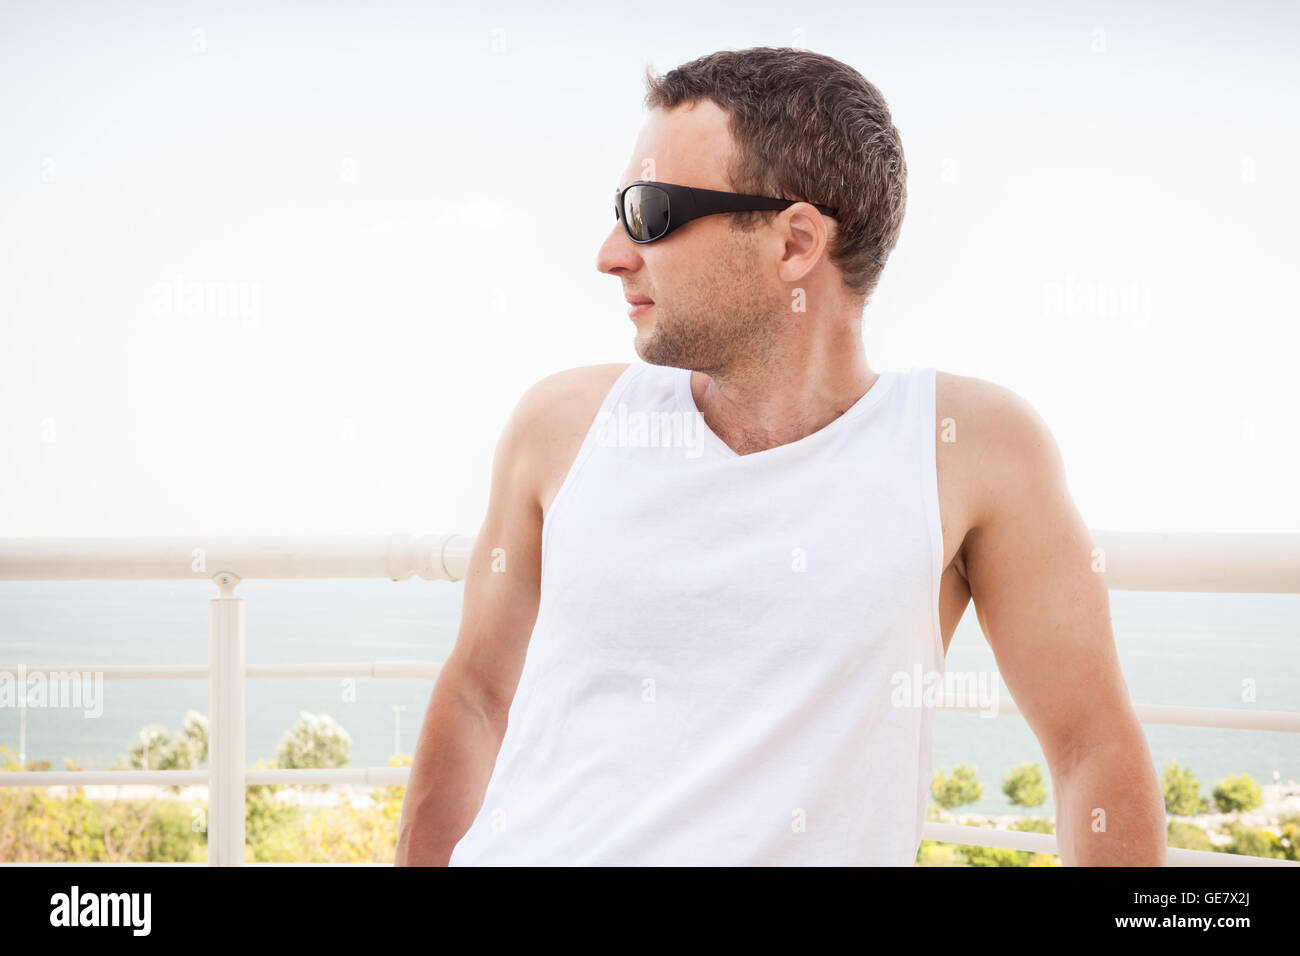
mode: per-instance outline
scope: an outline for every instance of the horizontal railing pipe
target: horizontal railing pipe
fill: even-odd
[[[463,579],[474,539],[454,534],[418,536],[399,534],[360,536],[287,536],[241,537],[206,536],[118,538],[0,538],[0,580],[152,580],[209,579],[224,571],[242,578],[274,579],[383,578],[402,581],[414,575],[429,581]]]
[[[1285,532],[1219,533],[1162,533],[1095,530],[1092,535],[1108,588],[1119,590],[1182,592],[1285,593],[1300,593],[1300,534]]]
[[[1242,708],[1215,708],[1174,705],[1147,704],[1134,702],[1133,707],[1141,723],[1150,724],[1293,733],[1300,732],[1300,712],[1253,710]],[[1023,716],[1011,697],[999,697],[996,710],[996,715]],[[977,704],[942,704],[937,709],[944,711],[978,713],[989,709]]]
[[[21,787],[68,787],[75,788],[89,786],[207,786],[209,782],[208,770],[144,770],[129,770],[25,771],[0,772],[0,787],[10,788]]]
[[[429,580],[463,580],[475,538],[456,534],[398,535],[221,537],[209,536],[118,538],[0,538],[0,580],[64,580],[199,579],[227,570],[243,578],[388,578],[401,581],[414,575]],[[1300,593],[1300,534],[1288,532],[1215,533],[1181,532],[1164,533],[1093,530],[1094,560],[1112,590],[1269,593]]]
[[[289,664],[283,665],[245,666],[245,677],[251,679],[324,678],[436,679],[442,662],[411,660]],[[96,675],[104,680],[143,680],[208,679],[209,673],[207,665],[49,665],[35,666],[19,665],[5,666],[0,663],[0,675],[14,675],[39,676],[49,681],[72,675]]]

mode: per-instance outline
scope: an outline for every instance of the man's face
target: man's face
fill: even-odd
[[[599,251],[596,268],[621,279],[627,299],[651,299],[653,304],[637,310],[632,319],[636,327],[635,347],[640,358],[649,363],[713,373],[740,365],[762,364],[773,341],[774,318],[781,306],[782,292],[772,270],[763,268],[766,237],[762,229],[746,233],[733,229],[726,214],[695,219],[655,243],[635,244],[617,220]],[[732,192],[725,172],[734,150],[726,113],[710,100],[668,111],[653,110],[646,121],[619,187],[636,180],[650,180]]]

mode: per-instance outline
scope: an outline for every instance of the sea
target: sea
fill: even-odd
[[[1192,594],[1111,591],[1111,612],[1118,653],[1131,695],[1135,702],[1300,712],[1300,595]],[[209,581],[92,582],[0,582],[0,673],[20,665],[89,668],[115,664],[207,664],[208,604],[216,589]],[[457,638],[464,584],[413,580],[397,582],[378,580],[242,581],[237,588],[246,605],[246,658],[248,665],[445,659]],[[246,753],[248,765],[274,758],[284,735],[303,713],[328,714],[346,730],[352,742],[350,767],[384,766],[395,752],[412,752],[433,683],[425,680],[251,679],[246,683]],[[207,713],[206,680],[104,681],[102,715],[91,719],[77,709],[28,707],[26,745],[28,760],[46,760],[57,770],[69,759],[84,769],[110,769],[148,725],[179,731],[188,710]],[[1155,767],[1173,759],[1195,773],[1207,797],[1217,779],[1247,773],[1259,784],[1300,780],[1300,735],[1293,733],[1144,725]],[[1047,765],[1028,724],[1019,715],[940,712],[935,719],[934,769],[974,766],[984,794],[961,811],[990,814],[1026,812],[1012,805],[1001,790],[1006,771],[1027,761]],[[952,672],[995,673],[996,661],[970,606],[950,645],[945,666]],[[0,705],[0,745],[17,754],[19,733],[17,708]],[[1052,814],[1050,791],[1047,802],[1029,812]]]

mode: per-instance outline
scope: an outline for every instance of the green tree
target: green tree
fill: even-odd
[[[170,737],[165,727],[158,724],[153,724],[144,728],[139,732],[135,741],[130,747],[127,756],[127,766],[131,769],[143,769],[150,770],[165,769],[160,766],[170,746]]]
[[[172,738],[172,746],[177,769],[196,769],[208,760],[209,728],[207,717],[192,710],[186,713],[181,731]]]
[[[931,793],[937,804],[945,810],[951,811],[957,807],[974,802],[983,795],[983,789],[977,778],[975,768],[964,763],[959,765],[949,774],[941,770],[932,778]]]
[[[1199,781],[1190,769],[1182,769],[1176,761],[1170,760],[1165,765],[1162,777],[1162,788],[1164,797],[1166,812],[1175,815],[1193,815],[1205,812],[1209,807],[1209,800],[1201,796]]]
[[[307,768],[312,769],[345,767],[350,759],[351,739],[345,730],[327,714],[316,715],[303,711],[299,720],[285,735],[279,749],[276,762],[279,767],[290,769]]]
[[[1008,797],[1011,804],[1020,806],[1031,807],[1039,806],[1044,803],[1048,795],[1044,782],[1042,766],[1035,762],[1027,762],[1011,769],[1004,775],[1003,793]]]
[[[1215,804],[1222,813],[1253,810],[1262,804],[1262,791],[1248,774],[1226,777],[1218,781],[1212,792]]]
[[[185,716],[182,729],[173,736],[163,726],[155,724],[143,728],[132,745],[125,759],[126,766],[132,769],[165,770],[197,770],[208,757],[208,722],[205,716],[194,711],[188,711]]]

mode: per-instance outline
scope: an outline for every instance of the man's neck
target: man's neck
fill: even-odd
[[[848,410],[874,385],[879,376],[868,363],[857,327],[845,334],[813,343],[783,343],[765,362],[750,364],[710,375],[695,371],[690,378],[696,405],[712,431],[741,456],[797,441],[823,428]]]

